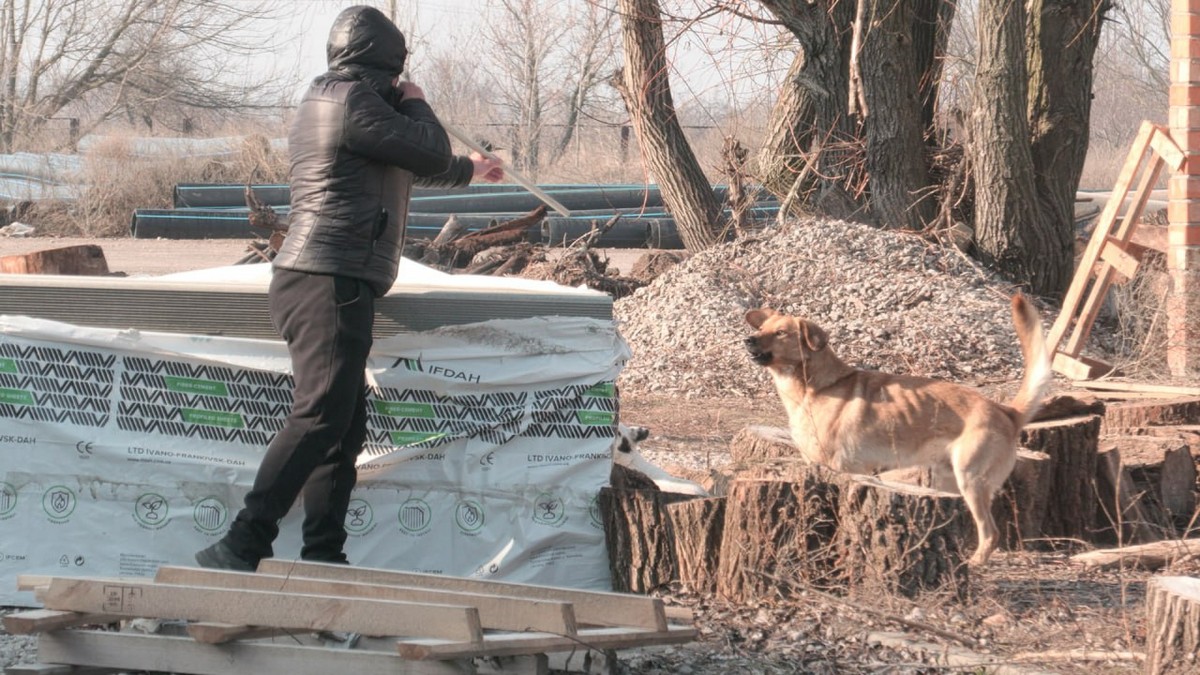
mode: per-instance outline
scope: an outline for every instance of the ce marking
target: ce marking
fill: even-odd
[[[495,451],[491,451],[485,455],[480,458],[479,463],[483,466],[493,466],[495,461]]]
[[[85,457],[93,455],[94,449],[94,443],[90,441],[78,441],[75,447],[78,454]]]

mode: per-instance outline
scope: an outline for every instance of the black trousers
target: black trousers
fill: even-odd
[[[302,559],[326,562],[347,562],[342,548],[347,537],[343,521],[357,476],[355,461],[366,438],[367,413],[364,389],[365,368],[372,343],[374,297],[367,283],[354,279],[276,269],[268,291],[272,323],[287,343],[293,368],[294,404],[284,426],[270,442],[250,491],[224,539],[238,556],[252,564],[273,555],[272,544],[279,532],[278,524],[302,493],[304,510]]]

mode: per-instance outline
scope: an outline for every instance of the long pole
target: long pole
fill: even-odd
[[[506,165],[505,173],[527,189],[549,206],[565,217],[571,217],[571,212],[557,200],[520,173]],[[450,134],[475,151],[486,157],[500,160],[500,158],[453,125],[441,120],[442,127]]]

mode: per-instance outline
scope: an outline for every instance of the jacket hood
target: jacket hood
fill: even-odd
[[[407,55],[406,40],[400,30],[380,11],[372,7],[359,5],[346,8],[336,18],[331,28],[327,44],[327,62],[330,70],[361,76],[366,73],[385,76],[388,80],[403,72]]]

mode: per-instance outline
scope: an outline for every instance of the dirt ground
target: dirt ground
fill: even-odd
[[[1139,653],[1144,649],[1143,598],[1147,573],[1127,571],[1093,572],[1069,561],[1069,554],[1080,549],[1074,542],[1046,542],[1038,552],[1000,553],[986,570],[973,577],[973,593],[965,602],[948,597],[924,597],[917,601],[889,598],[831,597],[814,590],[803,590],[798,598],[740,607],[666,588],[662,594],[670,605],[691,608],[700,634],[696,643],[622,653],[619,670],[632,673],[702,675],[731,675],[735,673],[932,673],[966,672],[1065,673],[1140,673]],[[774,398],[733,397],[711,398],[649,397],[621,397],[621,420],[650,427],[653,433],[644,446],[655,459],[689,456],[689,466],[718,465],[727,453],[730,439],[745,426],[754,424],[785,425],[783,410]],[[0,238],[0,256],[84,243],[100,244],[113,274],[143,276],[232,264],[248,253],[248,242],[239,240],[178,241],[174,240]],[[612,252],[613,264],[624,270],[642,252]],[[1182,563],[1167,574],[1194,574],[1196,563]]]

